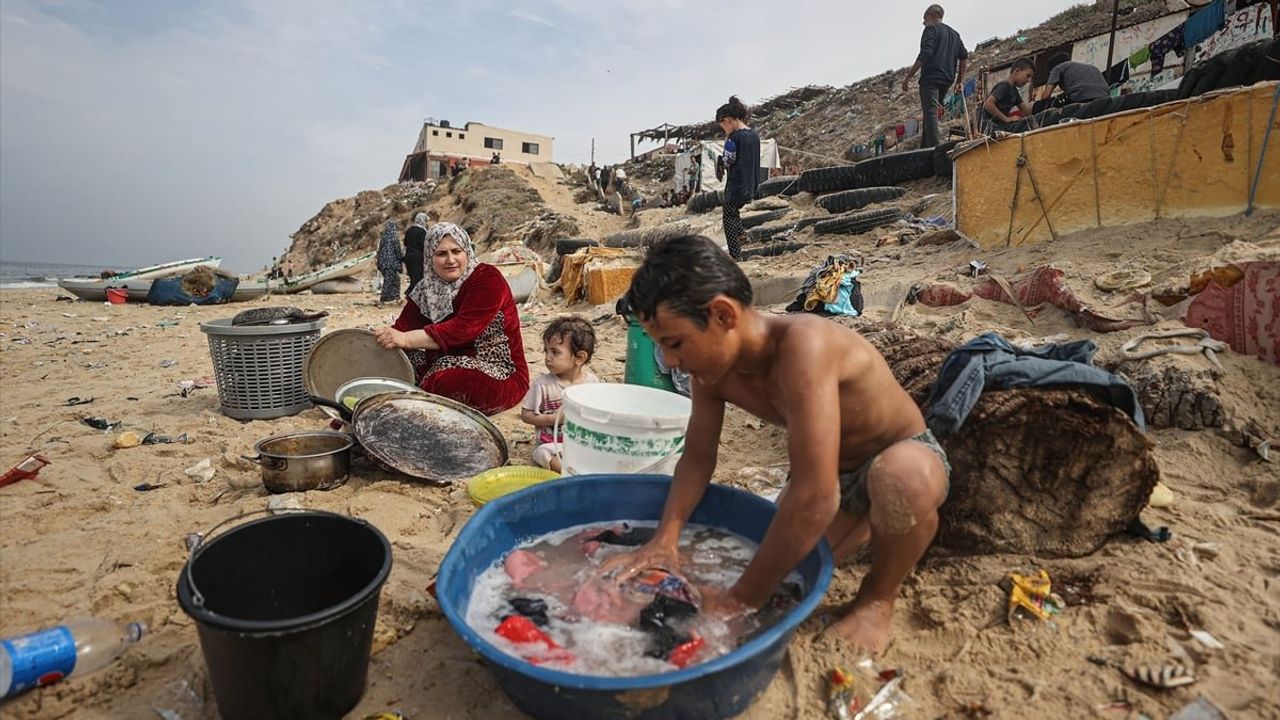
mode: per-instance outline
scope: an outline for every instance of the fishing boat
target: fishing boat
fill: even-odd
[[[106,300],[106,291],[108,287],[125,289],[129,302],[146,302],[153,280],[131,281],[123,285],[96,280],[65,279],[59,282],[59,286],[81,299],[101,302]],[[229,302],[239,302],[251,300],[264,296],[271,292],[279,292],[278,286],[266,282],[241,280]]]
[[[321,282],[356,275],[366,270],[373,265],[376,253],[369,252],[300,276],[290,278],[275,288],[277,292],[288,293],[297,293],[311,288]]]
[[[142,288],[144,298],[152,279],[188,272],[198,266],[203,265],[216,268],[221,264],[222,258],[218,256],[209,256],[202,258],[196,258],[146,267],[114,275],[109,278],[65,278],[58,281],[59,287],[82,299],[92,301],[105,301],[107,288]]]

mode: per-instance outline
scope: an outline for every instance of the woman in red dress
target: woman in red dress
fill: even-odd
[[[529,387],[529,374],[523,346],[518,311],[505,278],[495,267],[477,261],[474,248],[466,231],[451,223],[436,223],[426,232],[424,278],[410,290],[405,306],[393,325],[374,331],[382,347],[404,349],[413,363],[418,383],[423,390],[457,400],[489,416],[519,405]]]

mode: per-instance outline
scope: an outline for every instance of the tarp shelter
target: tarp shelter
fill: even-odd
[[[723,141],[701,141],[694,151],[682,153],[675,156],[675,172],[673,182],[674,189],[678,190],[684,187],[687,182],[687,170],[696,152],[701,155],[700,191],[715,191],[724,189],[724,181],[716,178],[715,170],[718,159],[723,156],[724,146]],[[781,166],[777,143],[774,139],[761,140],[760,167],[766,170],[779,169]]]

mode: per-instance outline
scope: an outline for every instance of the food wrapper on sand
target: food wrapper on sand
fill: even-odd
[[[1008,617],[1011,622],[1018,617],[1030,616],[1047,622],[1051,617],[1060,613],[1065,604],[1061,597],[1052,593],[1051,581],[1047,572],[1042,568],[1036,576],[1026,576],[1015,573],[1008,574],[1011,584],[1008,608]]]

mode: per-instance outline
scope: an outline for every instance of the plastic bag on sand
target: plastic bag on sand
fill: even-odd
[[[209,458],[205,458],[195,465],[186,469],[185,474],[198,482],[207,482],[213,479],[216,472]]]

